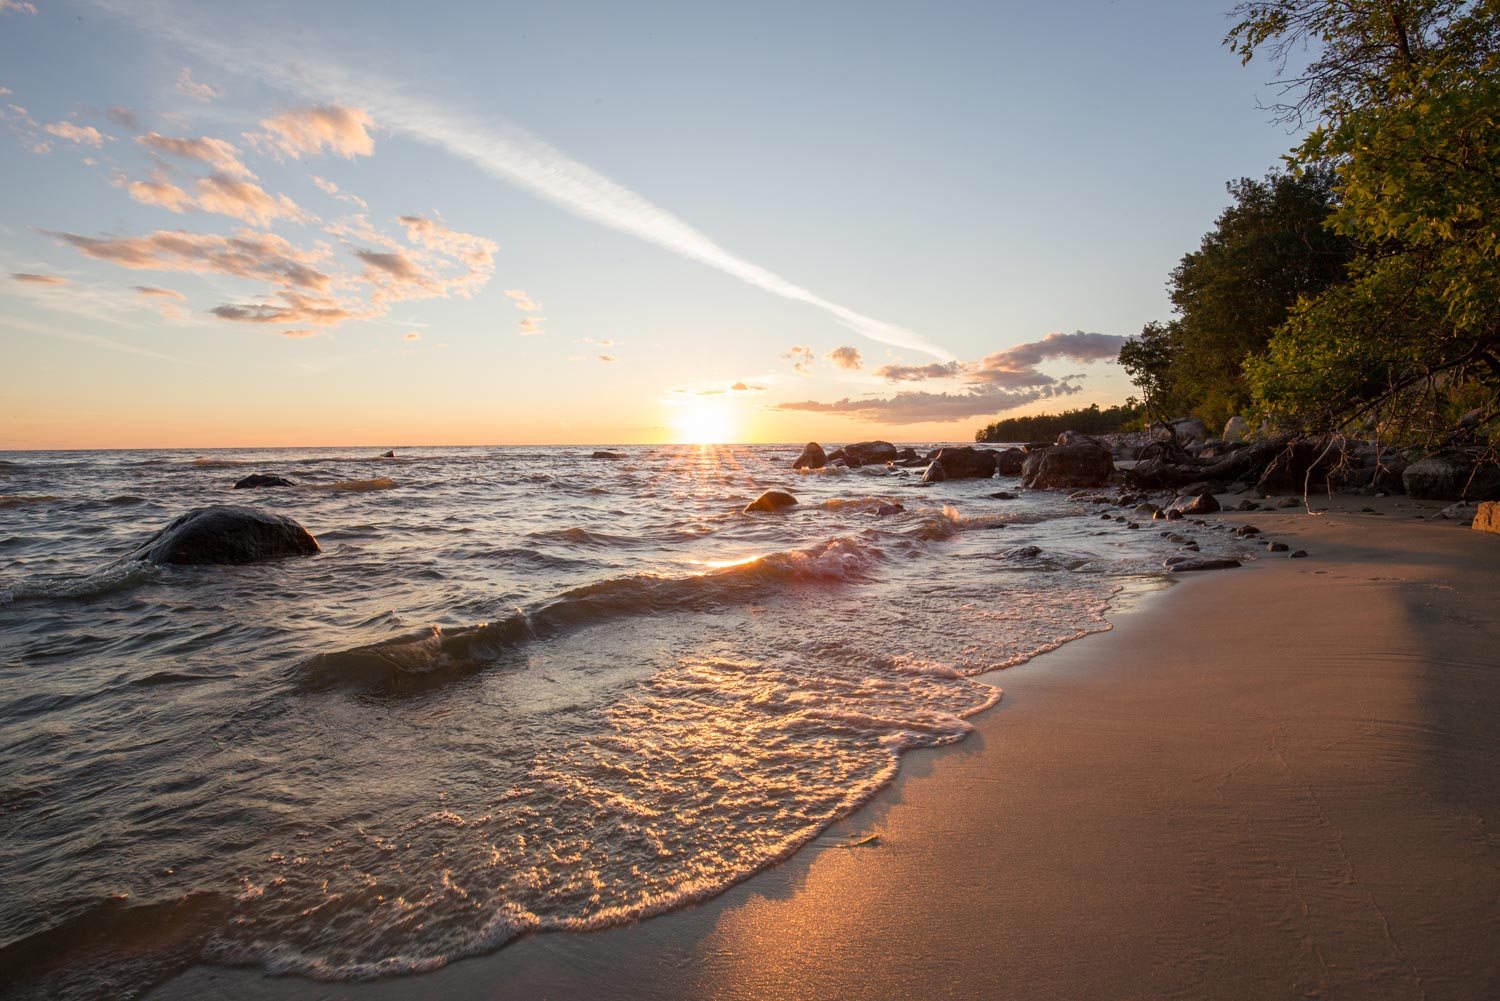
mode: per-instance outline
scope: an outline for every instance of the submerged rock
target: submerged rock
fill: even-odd
[[[191,511],[168,524],[124,559],[159,564],[243,564],[296,555],[308,555],[319,551],[318,543],[300,524],[289,518],[252,508],[239,506],[212,506]]]
[[[597,450],[592,452],[590,457],[596,459],[622,459],[626,457],[623,453],[616,452],[611,450]]]
[[[797,499],[789,493],[775,490],[767,490],[744,508],[744,513],[759,512],[776,512],[797,504]]]
[[[243,478],[234,484],[234,489],[247,489],[296,486],[294,482],[284,477],[266,474],[253,474]]]
[[[1239,561],[1228,558],[1214,558],[1175,556],[1167,559],[1163,564],[1169,572],[1176,573],[1235,568],[1241,565]]]
[[[799,456],[793,463],[793,469],[800,469],[805,468],[816,469],[823,468],[827,463],[827,457],[823,448],[816,442],[808,442]]]

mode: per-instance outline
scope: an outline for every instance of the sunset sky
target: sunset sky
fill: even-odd
[[[164,447],[661,442],[716,437],[748,441],[961,440],[1000,416],[1123,400],[1131,388],[1112,360],[1122,339],[1169,315],[1164,279],[1228,201],[1224,181],[1266,172],[1293,140],[1268,120],[1267,67],[1242,68],[1219,43],[1229,23],[1218,5],[1197,0],[1030,3],[222,3],[0,0],[0,448]]]

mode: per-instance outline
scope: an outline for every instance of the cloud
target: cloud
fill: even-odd
[[[63,277],[47,274],[25,273],[13,273],[11,277],[17,281],[30,284],[54,286],[66,285],[68,281]]]
[[[283,218],[302,223],[316,222],[318,217],[310,215],[285,195],[271,195],[255,183],[216,173],[194,181],[192,193],[170,181],[160,172],[153,172],[150,180],[138,181],[117,180],[137,202],[166,209],[179,214],[192,210],[220,214],[259,226],[267,226],[275,220]]]
[[[134,290],[142,297],[153,298],[167,298],[179,300],[185,300],[186,296],[181,292],[167,288],[151,286],[134,286]]]
[[[212,308],[208,311],[221,319],[249,323],[301,323],[324,327],[336,325],[347,320],[359,318],[367,314],[347,309],[342,303],[331,297],[305,294],[284,289],[256,304],[227,304]]]
[[[768,387],[761,385],[747,384],[742,381],[735,383],[728,388],[732,391],[739,392],[760,392],[765,391]]]
[[[107,261],[129,269],[216,274],[261,280],[276,286],[326,292],[333,279],[320,268],[328,253],[303,251],[275,234],[240,230],[233,237],[177,231],[157,231],[142,237],[94,238],[63,232],[41,231],[95,259]]]
[[[519,332],[521,336],[526,336],[539,335],[545,333],[541,327],[541,318],[528,317],[521,320],[519,324]]]
[[[407,342],[416,342],[421,340],[421,334],[417,331],[414,330],[407,333],[403,336],[403,340]]]
[[[613,356],[605,354],[601,354],[597,356],[597,361],[604,363],[613,363],[617,361],[617,358]]]
[[[840,346],[824,356],[833,362],[836,367],[843,370],[852,371],[861,369],[862,363],[860,353],[856,348],[849,346]]]
[[[525,291],[514,289],[508,289],[503,293],[513,300],[516,308],[526,311],[536,311],[542,308],[541,304],[532,299]]]
[[[223,91],[206,84],[194,81],[189,67],[183,67],[175,83],[176,90],[185,95],[204,102],[210,102],[217,98],[223,96]]]
[[[1005,376],[1029,371],[1042,361],[1052,358],[1063,358],[1082,363],[1116,359],[1121,347],[1129,338],[1122,336],[1078,331],[1070,334],[1058,332],[1051,333],[1039,341],[1024,344],[986,356],[978,364],[966,369],[966,378],[976,382],[1005,382]]]
[[[955,421],[982,415],[991,415],[1022,406],[1037,400],[1076,393],[1082,388],[1067,382],[1021,390],[988,389],[959,393],[900,392],[890,399],[875,398],[858,400],[846,398],[833,403],[810,401],[782,403],[770,408],[779,411],[837,414],[863,421],[896,425],[929,422]]]
[[[957,361],[916,366],[894,364],[878,367],[872,374],[889,382],[916,382],[930,379],[955,377],[963,368]]]
[[[294,110],[259,121],[264,133],[245,133],[245,137],[258,147],[296,159],[304,155],[320,155],[325,148],[330,152],[350,159],[373,155],[374,143],[367,130],[374,125],[370,115],[362,109],[332,104]]]
[[[36,15],[38,11],[36,7],[31,3],[24,0],[0,0],[0,13],[13,12],[24,14]]]
[[[313,329],[302,328],[300,329],[290,329],[279,331],[280,336],[295,339],[303,339],[316,336],[318,332]]]
[[[117,105],[107,109],[106,114],[110,121],[133,132],[138,131],[141,127],[138,119],[129,108]]]
[[[57,122],[43,126],[43,131],[62,139],[80,145],[86,145],[98,148],[110,137],[105,136],[92,126],[85,126],[81,127],[68,122]]]
[[[162,315],[170,319],[181,319],[183,315],[177,303],[186,301],[186,296],[175,290],[153,286],[133,286],[138,297],[153,303],[159,310]]]
[[[195,139],[164,136],[154,132],[136,136],[135,141],[155,151],[208,164],[218,173],[241,178],[254,179],[254,175],[239,158],[239,151],[234,145],[225,140],[209,137]]]
[[[439,252],[454,256],[477,270],[493,267],[493,255],[498,249],[498,245],[490,239],[453,230],[442,224],[420,216],[401,216],[397,220],[407,227],[407,237],[409,241]]]
[[[782,356],[783,360],[792,360],[794,370],[803,375],[811,375],[810,369],[814,359],[814,354],[809,346],[795,346]]]
[[[954,356],[915,331],[876,319],[823,298],[761,266],[734,255],[683,220],[513,124],[459,112],[409,95],[404,87],[368,74],[357,74],[332,64],[327,58],[298,60],[295,65],[267,54],[269,50],[219,40],[159,8],[143,8],[117,0],[99,0],[105,9],[191,50],[204,60],[283,87],[289,79],[298,81],[313,99],[338,100],[344,94],[359,93],[364,107],[386,127],[431,144],[469,162],[497,178],[599,225],[629,234],[774,294],[824,311],[849,328],[879,342],[913,350],[948,361]]]
[[[310,175],[312,181],[317,188],[334,197],[356,205],[363,209],[368,209],[368,203],[357,195],[344,191],[335,183],[320,176]]]

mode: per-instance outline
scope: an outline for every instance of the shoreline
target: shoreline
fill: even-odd
[[[1019,666],[981,677],[1006,690],[999,705],[970,719],[976,730],[957,745],[906,753],[895,781],[796,854],[698,905],[604,932],[538,934],[421,976],[362,983],[321,983],[248,971],[196,966],[148,995],[153,998],[664,997],[1281,997],[1482,997],[1500,985],[1500,836],[1500,672],[1491,649],[1500,627],[1488,603],[1500,552],[1495,536],[1409,517],[1445,504],[1338,496],[1322,517],[1300,509],[1214,514],[1209,521],[1253,525],[1312,554],[1304,561],[1270,555],[1242,569],[1191,575],[1152,597],[1110,609],[1111,630],[1076,640]]]

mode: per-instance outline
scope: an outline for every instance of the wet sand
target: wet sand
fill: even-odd
[[[989,678],[1007,693],[959,746],[909,755],[895,784],[795,857],[696,907],[602,933],[540,935],[425,976],[361,984],[321,984],[246,971],[195,968],[153,994],[158,998],[559,998],[1060,998],[1500,998],[1500,537],[1411,517],[1444,505],[1351,498],[1318,517],[1296,510],[1214,516],[1228,525],[1250,523],[1312,556],[1294,561],[1274,553],[1246,568],[1193,575],[1110,616],[1116,627]]]

